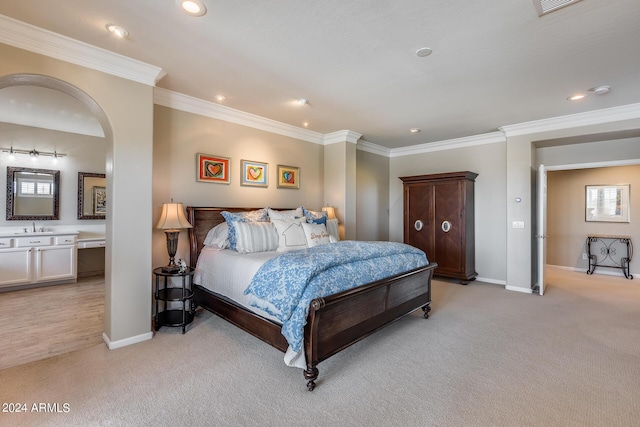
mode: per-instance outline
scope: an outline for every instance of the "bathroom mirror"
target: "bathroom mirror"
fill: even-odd
[[[43,169],[36,169],[7,166],[6,220],[59,220],[59,197],[60,171]]]
[[[78,198],[77,219],[105,219],[107,198],[106,187],[106,179],[105,174],[84,172],[78,172]]]

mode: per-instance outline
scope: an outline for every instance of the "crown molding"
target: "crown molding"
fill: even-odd
[[[78,65],[151,86],[155,85],[166,73],[162,68],[139,61],[50,31],[5,16],[0,14],[0,42],[12,46]]]
[[[349,130],[342,130],[340,131],[333,132],[324,135],[324,145],[330,145],[335,143],[346,142],[357,144],[359,139],[363,135]]]
[[[503,126],[499,128],[508,138],[521,135],[533,134],[543,132],[559,130],[626,120],[640,118],[640,103],[627,105],[562,116],[510,125]]]
[[[323,134],[294,126],[238,110],[215,103],[179,93],[156,87],[154,90],[154,103],[166,107],[225,121],[285,136],[317,144],[323,144]]]
[[[385,157],[390,157],[391,149],[363,140],[359,140],[356,149]]]
[[[502,142],[506,142],[506,138],[504,132],[493,132],[491,133],[483,134],[460,138],[417,145],[391,149],[390,156],[392,158],[426,153],[466,147],[482,145]]]

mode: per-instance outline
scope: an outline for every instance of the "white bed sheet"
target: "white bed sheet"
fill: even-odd
[[[258,308],[251,306],[249,302],[250,297],[244,294],[244,290],[247,288],[258,269],[268,260],[280,254],[276,251],[241,254],[235,251],[227,249],[222,250],[214,247],[204,247],[199,255],[193,282],[211,291],[226,297],[247,309],[265,318],[281,324],[277,318]],[[306,362],[303,350],[295,354],[289,347],[284,357],[285,363],[289,366],[306,369]]]

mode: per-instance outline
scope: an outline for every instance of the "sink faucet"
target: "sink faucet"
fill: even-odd
[[[33,227],[33,231],[35,234],[36,230],[35,222],[32,223]]]

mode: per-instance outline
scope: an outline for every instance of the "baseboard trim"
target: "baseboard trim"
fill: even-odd
[[[515,286],[506,285],[505,288],[507,290],[519,292],[524,293],[531,294],[533,293],[532,289],[528,288],[529,289]]]
[[[480,282],[494,284],[505,286],[506,286],[506,281],[502,280],[501,280],[486,278],[478,276],[475,280],[476,280]]]
[[[620,277],[625,277],[621,269],[613,267],[606,267],[600,266],[591,274],[596,275],[604,275]],[[565,266],[555,265],[549,265],[548,263],[547,267],[550,267],[563,270],[578,272],[586,273],[587,269],[583,268]],[[640,273],[629,272],[633,276],[640,275]]]
[[[109,349],[112,350],[127,346],[149,340],[153,337],[153,333],[151,332],[115,341],[111,341],[104,331],[102,335],[103,340]]]

